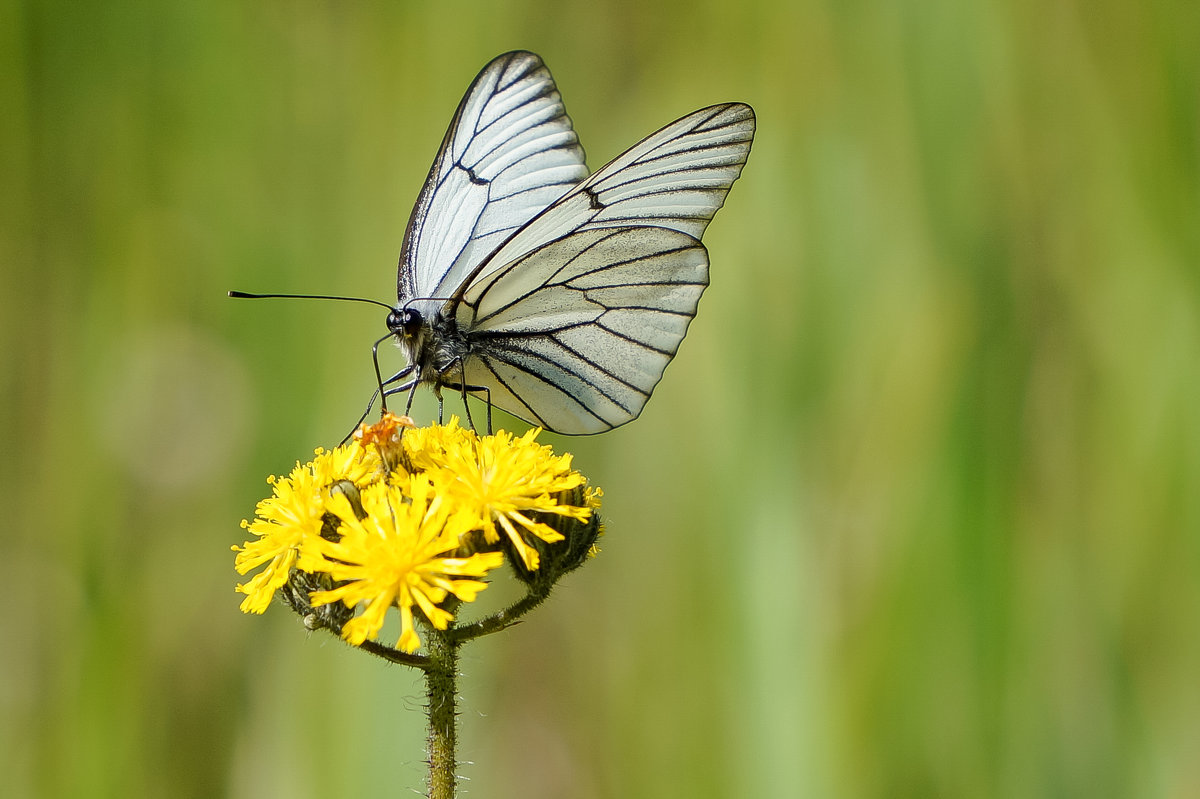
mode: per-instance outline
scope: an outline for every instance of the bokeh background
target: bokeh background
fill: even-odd
[[[479,67],[505,49],[532,48],[550,64],[594,168],[662,124],[708,103],[743,99],[756,107],[760,129],[748,167],[708,234],[713,280],[688,339],[641,420],[597,439],[554,438],[607,493],[605,551],[524,624],[466,650],[462,726],[464,795],[488,797],[1199,797],[1200,781],[1200,5],[1183,0],[683,1],[670,2],[162,3],[0,2],[0,359],[0,482],[6,502],[0,541],[0,792],[9,797],[254,797],[407,796],[423,788],[423,701],[418,677],[305,631],[279,606],[260,618],[238,613],[230,549],[271,474],[342,438],[372,387],[369,343],[384,331],[379,310],[355,305],[227,300],[226,290],[328,292],[394,299],[394,265],[408,213],[455,105]]]

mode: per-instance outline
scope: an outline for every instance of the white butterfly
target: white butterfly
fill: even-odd
[[[386,320],[410,364],[385,382],[387,395],[413,390],[422,383],[477,396],[531,423],[564,434],[593,434],[614,428],[637,418],[683,338],[708,280],[708,254],[699,239],[747,161],[756,123],[752,109],[741,102],[716,105],[691,113],[652,134],[589,177],[582,150],[551,75],[538,55],[512,51],[493,60],[479,73],[460,104],[414,208],[400,253],[397,304]]]

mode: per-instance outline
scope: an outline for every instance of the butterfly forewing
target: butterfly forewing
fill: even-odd
[[[756,126],[752,108],[739,102],[703,108],[670,124],[638,143],[562,196],[490,255],[463,286],[546,244],[574,232],[591,228],[627,225],[653,225],[678,230],[699,239],[742,170],[748,156]]]
[[[486,66],[469,89],[455,115],[412,213],[400,257],[398,292],[401,303],[417,297],[447,297],[455,292],[473,269],[507,238],[588,175],[584,155],[551,75],[538,56],[524,51],[501,55]]]
[[[530,422],[567,434],[597,433],[623,424],[637,417],[683,338],[708,279],[708,255],[699,241],[684,233],[660,227],[593,228],[569,234],[492,273],[467,288],[455,316],[474,354],[466,360],[466,383],[488,387],[492,403]]]

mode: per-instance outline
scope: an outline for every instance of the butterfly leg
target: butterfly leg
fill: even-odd
[[[365,420],[370,413],[376,400],[382,398],[382,411],[386,413],[386,397],[405,390],[405,387],[389,391],[384,388],[403,379],[413,372],[413,366],[407,366],[386,380],[378,379],[377,383],[378,387],[373,392],[364,411],[349,433],[341,442],[343,445]],[[379,375],[376,361],[377,378]]]
[[[413,381],[395,388],[389,389],[377,388],[372,394],[366,408],[349,432],[340,443],[345,444],[364,421],[370,413],[377,398],[383,397],[384,404],[381,406],[386,413],[386,397],[406,391],[415,386],[417,381]],[[380,386],[388,386],[408,376],[413,370],[411,366],[401,370],[396,374],[386,380],[380,382]]]
[[[466,392],[463,386],[459,384],[454,384],[446,383],[444,387],[461,393],[463,398],[463,403],[464,413],[467,425],[473,430],[475,429],[469,405],[466,402]],[[439,403],[439,424],[440,422],[440,416],[441,406]]]
[[[460,393],[462,398],[466,420],[469,425],[474,431],[475,427],[467,399],[469,392],[483,392],[485,395],[484,399],[487,405],[487,431],[489,435],[493,432],[492,417],[492,404],[490,396],[490,388],[484,386],[459,383],[446,383],[443,387]]]
[[[491,435],[493,432],[492,411],[493,405],[492,405],[490,388],[483,386],[462,385],[461,387],[464,406],[466,406],[467,396],[468,392],[478,392],[482,391],[485,395],[486,409],[486,424],[487,434]]]
[[[378,386],[373,392],[364,411],[352,427],[349,433],[342,439],[341,444],[345,444],[364,421],[370,413],[376,400],[382,398],[382,410],[386,413],[386,397],[407,389],[403,387],[391,391],[385,390],[384,387],[392,384],[408,376],[413,370],[413,366],[407,366],[386,380],[378,379]],[[378,365],[376,361],[377,376],[378,378]]]
[[[405,367],[392,376],[385,380],[379,379],[377,384],[378,386],[373,392],[365,410],[359,420],[359,424],[364,420],[370,412],[377,398],[383,397],[383,411],[386,411],[386,397],[407,389],[398,389],[394,391],[387,391],[385,387],[404,379],[410,375],[413,371],[412,365]]]
[[[435,386],[439,400],[439,424],[442,424],[442,413],[443,409],[441,388],[447,388],[462,393],[464,412],[467,424],[471,429],[475,429],[469,406],[466,401],[466,394],[467,388],[462,385],[461,378],[459,383],[442,382],[441,378],[456,371],[460,377],[464,373],[462,357],[458,357],[439,370],[439,380]]]
[[[389,393],[398,393],[407,390],[409,394],[405,410],[405,416],[411,416],[411,410],[416,393],[416,389],[420,383],[420,380],[415,380],[410,383],[406,383],[404,386],[400,387]]]
[[[485,394],[486,408],[487,432],[488,436],[493,434],[492,405],[490,388],[486,387],[475,387],[478,388],[482,388]]]
[[[390,384],[402,379],[412,372],[414,368],[412,365],[407,366],[385,381],[382,377],[378,356],[378,348],[381,343],[391,338],[394,334],[390,333],[374,342],[372,348],[372,359],[377,381],[377,393],[373,396],[363,416],[364,420],[376,396],[380,396],[382,412],[387,412],[386,399],[389,393],[385,391],[385,387]]]

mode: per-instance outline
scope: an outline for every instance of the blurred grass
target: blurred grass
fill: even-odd
[[[470,793],[482,796],[997,796],[1180,797],[1200,795],[1200,415],[1200,49],[1200,6],[1183,2],[544,3],[0,3],[0,294],[0,410],[7,517],[0,544],[8,610],[0,616],[0,764],[6,796],[255,796],[404,795],[422,781],[420,682],[304,632],[281,611],[250,619],[237,613],[230,546],[270,474],[343,435],[370,390],[369,345],[383,321],[358,307],[227,301],[226,289],[339,292],[389,299],[404,221],[455,104],[479,66],[516,46],[540,52],[554,71],[594,168],[662,123],[708,103],[737,99],[754,104],[761,128],[747,171],[708,235],[714,280],[690,337],[641,421],[599,439],[557,440],[606,491],[606,551],[525,625],[467,650],[462,755]]]

